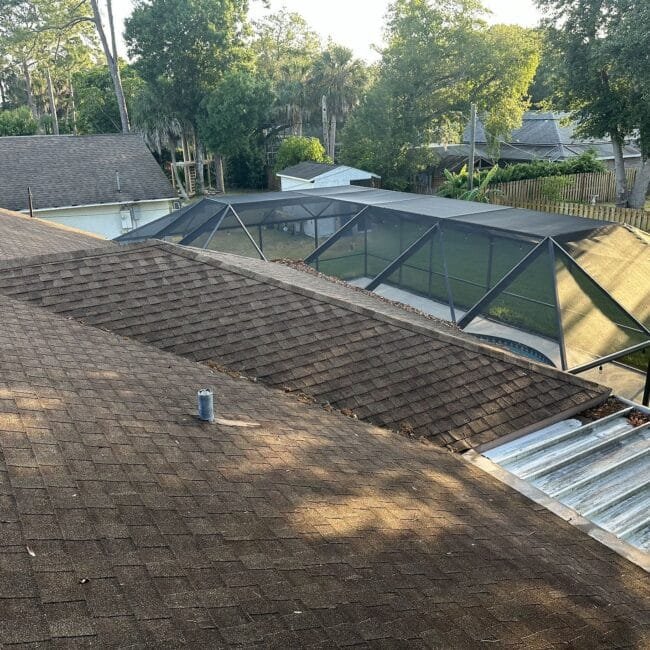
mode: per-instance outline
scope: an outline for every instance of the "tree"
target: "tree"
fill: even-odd
[[[647,35],[650,29],[650,14],[646,0],[537,0],[539,6],[546,11],[554,42],[567,62],[559,84],[562,97],[579,124],[580,131],[584,136],[598,137],[609,136],[613,144],[617,182],[618,204],[642,208],[650,179],[650,108],[648,100],[648,70],[639,59],[647,56]],[[642,154],[642,164],[631,192],[628,192],[622,151],[625,140],[637,134]]]
[[[309,84],[314,64],[321,50],[318,36],[309,27],[303,17],[298,14],[281,11],[253,24],[256,35],[252,45],[259,73],[268,78],[273,85],[276,99],[275,108],[275,117],[281,123],[288,123],[292,133],[296,135],[302,135],[304,121],[310,117],[313,87]]]
[[[359,108],[351,114],[343,134],[342,162],[365,168],[382,175],[386,186],[405,190],[412,182],[415,174],[435,161],[430,145],[437,142],[449,142],[457,139],[468,118],[470,103],[475,102],[495,136],[516,126],[528,104],[526,94],[538,61],[538,42],[520,28],[501,26],[488,27],[480,18],[483,7],[473,0],[452,0],[442,3],[431,3],[424,0],[396,0],[389,10],[384,49],[375,82],[367,93]]]
[[[125,37],[131,56],[136,57],[135,66],[156,97],[165,98],[165,112],[187,126],[190,137],[195,143],[198,192],[203,193],[203,143],[198,132],[198,124],[205,107],[204,100],[217,85],[225,73],[235,64],[248,56],[243,40],[247,27],[246,20],[247,0],[138,0],[126,25]]]
[[[238,179],[240,184],[260,187],[264,162],[264,129],[268,127],[273,99],[270,82],[245,69],[236,69],[226,73],[216,87],[208,96],[204,102],[204,112],[199,121],[199,133],[210,149],[216,153],[233,159],[253,161],[253,165],[244,165],[249,172],[257,168],[257,173],[253,179]]]
[[[75,90],[75,102],[77,131],[82,134],[103,133],[113,133],[122,131],[121,116],[110,73],[105,66],[97,64],[79,71],[72,75],[71,82]],[[123,87],[123,91],[129,113],[135,100],[143,90],[143,83],[132,65],[120,63],[120,76]],[[161,110],[156,106],[156,111]]]
[[[106,0],[107,17],[108,21],[110,37],[110,44],[103,25],[102,17],[99,5],[97,0],[89,0],[92,11],[93,21],[102,46],[113,85],[120,116],[121,125],[123,133],[129,133],[130,126],[126,101],[121,80],[112,7],[112,0]]]
[[[350,111],[357,105],[365,89],[367,78],[365,66],[359,59],[355,59],[350,49],[330,43],[328,47],[315,62],[312,81],[312,85],[320,91],[323,131],[323,140],[327,152],[330,158],[334,159],[336,141],[337,123],[345,118]]]
[[[27,107],[20,107],[12,110],[0,110],[0,136],[14,136],[33,135],[37,133],[38,127],[38,123],[33,117],[31,113]]]
[[[283,140],[278,150],[276,160],[276,171],[280,171],[286,168],[304,161],[328,163],[333,161],[327,155],[325,149],[318,138],[310,137],[290,136]]]

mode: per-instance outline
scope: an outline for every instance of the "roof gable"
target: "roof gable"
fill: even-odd
[[[26,210],[28,205],[28,188],[31,189],[34,210],[40,209],[173,198],[174,192],[168,180],[139,135],[135,134],[84,135],[0,137],[0,158],[3,162],[0,177],[0,206],[14,210]]]

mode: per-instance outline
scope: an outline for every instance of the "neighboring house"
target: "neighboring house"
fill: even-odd
[[[612,144],[610,138],[586,138],[576,134],[577,124],[571,121],[568,113],[535,111],[529,111],[524,114],[522,126],[514,131],[500,142],[499,162],[505,164],[538,160],[561,161],[578,156],[589,150],[595,150],[598,159],[602,160],[610,169],[614,169],[614,158]],[[492,158],[487,150],[487,138],[482,123],[478,120],[475,140],[478,147],[479,155]],[[640,161],[640,150],[627,143],[622,150],[626,166],[637,166]],[[468,126],[463,135],[463,142],[466,146],[470,142]]]
[[[373,173],[344,165],[320,163],[305,161],[281,171],[276,175],[280,178],[282,191],[311,189],[313,188],[343,186],[352,184],[361,185],[377,186],[382,177]]]
[[[576,135],[577,124],[570,121],[568,113],[529,111],[524,114],[521,127],[499,142],[497,161],[501,166],[518,163],[526,163],[538,160],[557,162],[581,155],[589,150],[594,150],[597,156],[610,170],[614,170],[614,157],[611,141],[607,138],[591,139]],[[456,173],[468,163],[470,135],[467,126],[460,144],[435,145],[431,148],[440,157],[440,162],[428,172],[419,175],[418,182],[420,191],[434,191],[444,180],[444,168]],[[477,169],[494,166],[494,153],[488,145],[486,134],[482,123],[478,119],[475,138],[475,165]],[[641,157],[639,149],[628,143],[623,146],[623,155],[626,167],[634,167],[640,164]]]
[[[33,216],[111,238],[168,214],[177,205],[177,197],[165,175],[139,135],[132,134],[0,137],[0,206],[29,214],[29,193],[31,192]]]

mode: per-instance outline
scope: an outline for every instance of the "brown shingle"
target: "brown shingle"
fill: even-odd
[[[100,237],[63,226],[28,217],[22,214],[3,209],[0,203],[0,260],[20,258],[51,253],[74,251],[85,248],[114,247],[113,243]]]
[[[223,260],[163,243],[150,243],[0,264],[0,292],[198,361],[219,363],[273,386],[306,393],[339,409],[350,410],[369,421],[396,429],[409,425],[416,436],[424,436],[443,444],[463,440],[465,449],[474,446],[472,424],[487,421],[496,438],[540,421],[550,414],[561,415],[579,405],[606,397],[608,389],[489,348],[445,326],[354,291],[274,264],[244,260],[226,255]],[[490,434],[482,433],[481,442],[490,441]]]

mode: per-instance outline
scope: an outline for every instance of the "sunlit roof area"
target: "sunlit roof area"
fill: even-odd
[[[124,243],[156,238],[198,248],[264,259],[304,260],[316,270],[455,323],[467,332],[528,357],[564,369],[581,368],[622,351],[638,352],[650,341],[650,287],[648,283],[648,240],[640,232],[608,222],[501,206],[352,186],[299,191],[234,195],[205,198],[116,239]]]

